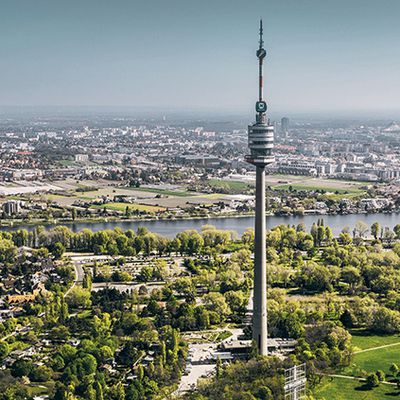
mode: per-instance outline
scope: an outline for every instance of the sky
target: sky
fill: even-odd
[[[258,19],[263,17],[267,55],[265,70],[266,99],[271,112],[375,112],[400,110],[400,0],[394,0],[111,0],[2,0],[0,18],[0,106],[88,106],[133,107],[147,109],[190,109],[232,111],[252,111],[257,95],[257,60],[255,54],[258,43]]]

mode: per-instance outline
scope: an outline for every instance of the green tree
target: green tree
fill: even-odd
[[[71,290],[66,298],[69,307],[76,308],[86,308],[90,307],[91,303],[91,299],[90,301],[91,296],[90,292],[86,289],[76,286]]]
[[[65,251],[66,250],[64,245],[60,242],[57,242],[52,246],[51,251],[52,253],[55,258],[58,259],[62,258],[63,255]]]
[[[397,311],[391,310],[384,307],[379,307],[374,310],[372,317],[371,329],[376,332],[385,334],[394,333],[400,332],[400,313]]]
[[[395,234],[397,239],[400,239],[400,224],[396,224],[393,229],[393,230]]]
[[[221,376],[222,372],[222,363],[220,357],[217,357],[216,366],[216,379],[219,380]]]
[[[379,234],[381,230],[381,226],[380,226],[379,222],[376,222],[372,224],[370,229],[371,233],[375,239],[376,241],[378,238]]]
[[[29,376],[34,367],[31,361],[27,361],[21,359],[14,362],[11,367],[11,373],[14,377],[18,377]]]
[[[224,295],[217,293],[208,293],[203,297],[203,301],[206,308],[214,313],[214,316],[218,316],[220,321],[224,321],[227,316],[231,313],[231,310],[225,299]]]
[[[90,291],[91,291],[92,285],[92,277],[90,271],[86,270],[84,274],[83,282],[82,284],[83,288],[88,289]]]
[[[99,382],[96,379],[94,383],[94,387],[96,394],[96,400],[104,400],[103,389],[103,388]]]
[[[137,278],[138,278],[139,281],[144,282],[148,282],[152,279],[153,275],[153,269],[151,266],[147,265],[143,266]]]
[[[3,341],[0,341],[0,360],[5,359],[3,358],[7,357],[10,352],[10,348],[7,342]]]
[[[317,229],[317,238],[316,236],[317,244],[320,246],[325,239],[326,231],[324,226],[318,226]]]
[[[46,382],[50,380],[52,376],[53,372],[50,367],[44,366],[39,366],[41,365],[34,367],[30,372],[29,377],[31,381],[38,382]]]
[[[65,323],[67,321],[69,313],[68,310],[68,305],[62,296],[61,301],[59,315],[59,320],[61,323]]]
[[[371,389],[375,387],[379,386],[380,382],[378,377],[376,373],[371,373],[373,374],[368,375],[366,379],[366,385]]]
[[[399,368],[397,364],[396,363],[392,363],[389,369],[392,375],[392,376],[396,377],[399,372],[400,369]]]
[[[358,221],[355,226],[355,231],[361,239],[362,238],[363,238],[368,231],[368,226],[365,222],[361,221]]]
[[[343,268],[341,272],[341,276],[344,282],[346,282],[350,287],[353,292],[355,288],[361,281],[361,274],[359,270],[355,267],[349,266]]]
[[[326,226],[325,229],[325,237],[328,244],[330,244],[332,242],[333,238],[333,234],[332,229],[328,226]]]
[[[377,370],[376,373],[377,376],[380,382],[386,381],[385,380],[386,377],[384,371],[380,370]]]

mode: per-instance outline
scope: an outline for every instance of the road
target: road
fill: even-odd
[[[180,384],[176,394],[181,394],[185,392],[195,388],[198,379],[212,373],[215,367],[215,363],[212,359],[212,355],[217,349],[217,343],[208,343],[204,344],[189,344],[189,352],[193,352],[191,364],[193,364],[189,374],[182,376]],[[205,359],[209,360],[209,363],[202,363]],[[188,361],[187,365],[190,363]]]
[[[65,298],[76,285],[83,282],[84,274],[84,270],[83,270],[81,257],[77,258],[78,257],[70,256],[74,268],[75,274],[75,279],[71,287],[65,292],[64,297]]]

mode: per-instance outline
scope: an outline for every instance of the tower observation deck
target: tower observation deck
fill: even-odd
[[[260,20],[260,32],[259,47],[256,54],[259,61],[259,97],[255,107],[257,112],[256,117],[256,123],[248,126],[248,141],[250,152],[250,154],[246,156],[246,161],[257,166],[265,166],[274,162],[275,160],[272,154],[274,135],[274,129],[273,125],[270,125],[266,117],[267,105],[263,98],[263,88],[264,84],[263,77],[263,61],[266,56],[266,52],[263,46],[263,29],[262,20]]]
[[[256,201],[255,224],[254,267],[254,285],[252,335],[258,349],[260,355],[267,355],[268,351],[267,340],[267,281],[266,258],[266,215],[265,211],[266,205],[265,196],[265,166],[274,162],[274,157],[272,153],[274,136],[274,128],[269,123],[266,117],[267,105],[263,98],[263,61],[266,55],[266,51],[263,47],[263,27],[261,19],[260,24],[260,31],[259,48],[256,53],[259,61],[259,97],[256,103],[256,123],[248,127],[248,142],[250,154],[246,156],[246,161],[256,166]]]

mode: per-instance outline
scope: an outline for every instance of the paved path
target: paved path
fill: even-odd
[[[65,298],[76,285],[83,282],[84,275],[84,271],[80,261],[76,260],[75,261],[73,257],[71,257],[71,261],[72,261],[75,273],[75,279],[71,287],[65,292],[64,297]]]
[[[366,380],[366,378],[350,376],[346,375],[334,374],[330,374],[320,373],[319,375],[327,376],[328,377],[344,379],[355,380],[365,382]],[[395,386],[397,386],[397,384],[392,382],[384,381],[383,381],[379,383]]]
[[[28,324],[21,328],[16,329],[16,330],[0,339],[0,341],[4,341],[11,337],[16,335],[17,334],[27,333],[30,329],[31,324],[29,322]]]
[[[361,350],[354,352],[354,354],[358,354],[362,353],[376,350],[384,348],[392,347],[395,346],[400,345],[400,342],[397,342],[395,343],[384,345],[379,346],[366,349]]]

